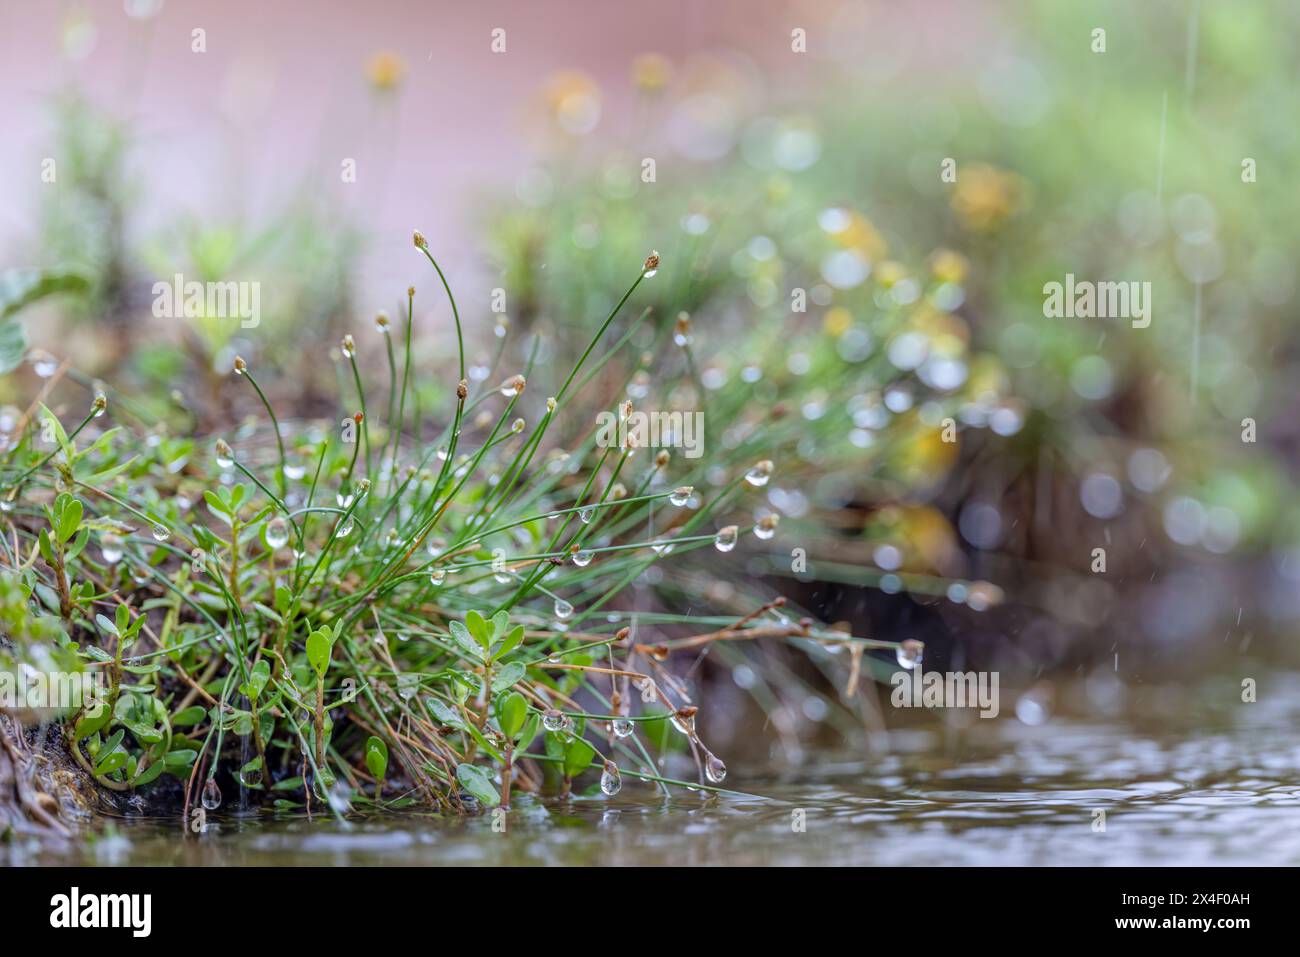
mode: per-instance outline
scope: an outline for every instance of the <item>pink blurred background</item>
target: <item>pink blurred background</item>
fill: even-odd
[[[460,276],[482,269],[482,253],[464,240],[474,234],[476,202],[488,190],[507,193],[548,131],[534,120],[546,109],[545,91],[558,72],[579,70],[599,88],[600,110],[590,134],[632,147],[638,126],[632,68],[639,54],[662,53],[679,80],[704,61],[722,58],[758,97],[782,99],[818,86],[818,62],[827,57],[858,62],[864,79],[893,73],[918,55],[935,65],[954,55],[969,8],[946,2],[910,10],[888,4],[763,0],[663,0],[653,3],[509,0],[468,3],[373,0],[369,3],[164,0],[102,0],[92,3],[6,1],[0,9],[0,82],[4,92],[4,149],[0,156],[0,252],[6,265],[25,265],[41,188],[40,161],[51,152],[51,97],[74,88],[133,127],[130,169],[144,188],[131,228],[154,231],[180,215],[253,221],[287,192],[306,185],[322,198],[337,200],[370,233],[369,259],[357,269],[366,291],[403,289],[410,276],[406,254],[412,227],[423,230],[446,265]],[[372,64],[383,53],[393,54],[404,79],[392,90],[377,89]],[[808,56],[790,57],[790,32],[796,25],[809,31]],[[339,166],[346,157],[357,161],[357,182],[342,183]],[[490,44],[494,27],[506,30],[506,53],[493,53]],[[191,52],[193,29],[206,30],[206,53]]]

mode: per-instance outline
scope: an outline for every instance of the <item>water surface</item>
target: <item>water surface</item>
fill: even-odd
[[[960,732],[936,726],[899,732],[890,738],[891,754],[873,757],[862,752],[810,753],[801,768],[746,774],[736,767],[726,784],[742,791],[718,796],[679,791],[666,800],[628,775],[620,795],[517,801],[504,834],[493,830],[489,815],[457,821],[415,812],[355,817],[347,822],[269,814],[212,814],[207,834],[186,838],[177,820],[121,819],[94,843],[42,849],[24,843],[0,848],[0,862],[174,865],[457,865],[461,864],[830,865],[1300,865],[1300,681],[1275,679],[1259,703],[1202,709],[1203,693],[1164,693],[1188,704],[1177,715],[1102,721],[1056,718],[1034,727],[1012,718],[970,722]],[[1105,811],[1105,831],[1099,831],[1097,811]]]

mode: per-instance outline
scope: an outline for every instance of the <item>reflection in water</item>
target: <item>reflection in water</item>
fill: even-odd
[[[687,792],[663,801],[645,785],[628,781],[616,797],[577,797],[569,801],[518,799],[505,834],[494,832],[487,814],[463,822],[414,813],[357,818],[346,825],[322,818],[211,815],[208,834],[185,839],[177,821],[120,821],[114,833],[87,846],[43,851],[21,843],[0,849],[0,863],[400,865],[494,864],[987,865],[1300,864],[1300,740],[1293,731],[1300,705],[1296,681],[1274,678],[1259,703],[1231,708],[1231,723],[1205,718],[1173,731],[1167,715],[1160,732],[1137,731],[1128,723],[1099,724],[1056,719],[1035,728],[1010,720],[973,723],[957,743],[930,730],[897,733],[895,753],[878,759],[822,754],[812,770],[733,782],[749,793],[710,797]],[[1096,810],[1105,810],[1105,833],[1095,831]]]

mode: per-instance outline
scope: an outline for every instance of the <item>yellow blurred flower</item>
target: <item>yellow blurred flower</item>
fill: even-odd
[[[932,255],[930,259],[931,270],[935,278],[942,282],[957,283],[962,282],[968,273],[970,264],[966,257],[957,252],[946,249],[938,249]]]
[[[901,570],[916,573],[947,573],[959,555],[956,533],[943,514],[931,506],[895,504],[881,509],[874,515],[870,525],[871,536],[893,544],[903,552],[903,564]]]
[[[1016,174],[987,165],[977,164],[962,171],[951,200],[952,207],[965,227],[976,232],[985,232],[996,228],[1021,207],[1024,197],[1024,180]]]
[[[923,488],[937,482],[956,464],[960,442],[944,442],[940,428],[923,424],[917,420],[910,423],[914,427],[900,438],[891,464],[903,481]]]
[[[887,288],[907,278],[907,271],[904,265],[894,260],[887,260],[878,264],[875,269],[875,277],[878,284]]]
[[[841,210],[828,220],[835,224],[827,230],[836,243],[845,248],[855,250],[863,254],[868,260],[873,262],[883,257],[888,250],[887,244],[871,222],[859,213],[851,210]]]
[[[390,91],[398,87],[404,79],[406,72],[406,68],[404,60],[396,54],[389,52],[382,52],[372,56],[367,65],[367,75],[371,84],[379,91]]]
[[[546,84],[543,95],[547,108],[555,122],[567,133],[580,135],[590,132],[597,124],[601,111],[601,94],[598,84],[588,75],[578,71],[562,71],[552,76]]]
[[[833,337],[837,338],[844,334],[852,325],[852,316],[848,309],[838,306],[828,310],[824,318],[824,327],[826,332]]]
[[[632,62],[632,74],[635,84],[642,90],[648,92],[657,92],[663,89],[671,79],[672,69],[670,61],[664,56],[654,53],[647,53],[637,56]]]

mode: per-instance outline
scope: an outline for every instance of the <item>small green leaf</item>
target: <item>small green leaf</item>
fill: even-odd
[[[511,662],[502,667],[492,681],[492,691],[501,692],[507,690],[524,677],[527,668],[520,662]]]
[[[449,624],[451,636],[456,642],[468,655],[476,660],[481,660],[483,655],[483,649],[472,636],[466,625],[453,619]]]
[[[500,802],[500,797],[487,771],[472,764],[464,763],[457,766],[457,777],[462,787],[487,807],[496,807]]]
[[[95,767],[95,774],[104,776],[125,767],[129,758],[126,751],[114,750],[104,756]]]
[[[445,726],[461,729],[465,727],[464,722],[460,715],[450,707],[437,699],[430,698],[427,705],[428,709],[435,719]]]
[[[524,627],[521,625],[517,625],[507,633],[495,650],[493,656],[495,659],[499,659],[521,644],[524,638]]]
[[[102,701],[95,710],[86,712],[77,722],[74,731],[74,735],[77,741],[81,741],[93,735],[105,727],[113,717],[111,710]]]
[[[382,781],[385,777],[388,761],[388,749],[386,743],[378,737],[372,736],[367,741],[365,757],[367,767],[376,779]]]
[[[486,621],[478,611],[470,610],[466,615],[465,622],[469,632],[475,640],[484,650],[490,646],[492,639],[492,634]]]
[[[84,513],[84,508],[81,502],[74,498],[70,498],[59,517],[56,533],[60,543],[65,543],[71,539],[79,529]]]
[[[307,640],[306,649],[308,662],[322,680],[329,668],[332,651],[332,642],[330,632],[323,630],[312,631]]]
[[[499,640],[506,632],[509,625],[509,619],[508,612],[503,610],[496,613],[491,619],[493,640]]]
[[[38,534],[38,543],[41,554],[47,563],[53,566],[56,560],[52,545],[50,541],[48,533],[45,529],[41,529]]]
[[[150,783],[157,778],[166,770],[167,766],[164,761],[153,761],[136,775],[134,779],[131,783],[133,787],[142,787]]]
[[[195,725],[202,721],[206,714],[206,709],[200,705],[195,705],[178,712],[171,720],[172,727],[187,727]]]
[[[566,776],[574,777],[590,767],[595,756],[595,749],[582,738],[575,737],[567,747],[564,757],[564,771]]]
[[[262,693],[270,679],[270,665],[266,659],[261,659],[254,664],[247,682],[240,686],[240,692],[250,699],[256,701]]]
[[[114,622],[110,620],[102,614],[97,614],[95,618],[96,622],[102,630],[115,637],[119,637],[119,632],[117,627]]]
[[[527,700],[517,692],[512,692],[496,700],[496,707],[498,722],[502,731],[508,739],[514,739],[523,728],[528,715]]]

